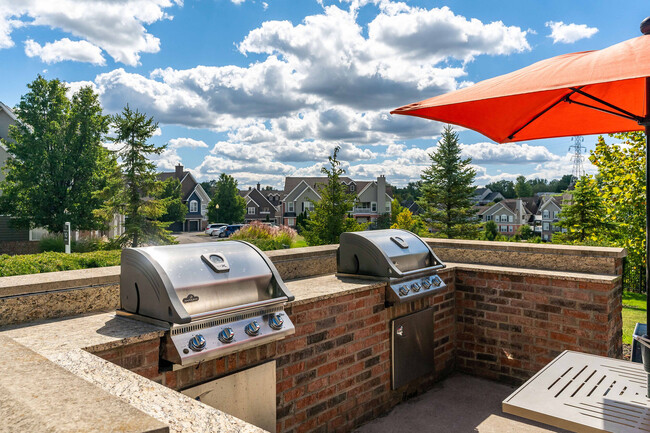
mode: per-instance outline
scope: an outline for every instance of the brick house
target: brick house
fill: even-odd
[[[347,187],[349,192],[357,194],[357,203],[349,213],[360,223],[369,222],[375,222],[379,216],[385,213],[390,213],[392,196],[387,191],[385,176],[381,175],[374,181],[356,181],[346,177],[341,177],[340,181]],[[319,184],[324,184],[328,181],[326,177],[285,177],[284,195],[281,206],[282,224],[295,227],[297,216],[303,212],[308,212],[313,209],[313,201],[320,201]]]
[[[175,167],[175,171],[159,173],[158,180],[163,181],[173,177],[177,179],[181,182],[181,192],[182,202],[187,205],[188,209],[184,222],[178,222],[174,223],[170,226],[170,230],[178,232],[183,231],[199,231],[204,230],[208,223],[207,210],[210,198],[201,186],[189,171],[184,171],[184,166],[180,164]]]
[[[534,227],[533,227],[535,234],[540,235],[543,241],[551,241],[553,234],[563,230],[555,224],[559,221],[559,216],[562,206],[562,198],[557,196],[542,196],[542,202],[535,216]]]
[[[240,195],[246,199],[246,205],[245,222],[249,223],[253,221],[272,222],[278,224],[282,224],[281,209],[282,200],[285,192],[277,190],[262,190],[259,182],[255,188],[250,188],[247,190],[241,190]]]

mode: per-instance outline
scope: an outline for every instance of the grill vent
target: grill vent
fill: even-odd
[[[173,336],[213,327],[223,325],[230,322],[252,318],[262,315],[267,315],[284,311],[283,309],[275,308],[271,309],[256,310],[246,313],[234,314],[212,319],[206,319],[199,322],[182,325],[175,325],[171,330],[171,335]]]

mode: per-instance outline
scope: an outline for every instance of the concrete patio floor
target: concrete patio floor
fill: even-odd
[[[404,432],[427,433],[461,433],[468,432],[491,433],[531,433],[562,432],[566,431],[503,413],[501,409],[501,402],[517,388],[487,380],[461,374],[456,374],[439,383],[434,389],[422,395],[407,401],[397,406],[387,415],[374,420],[357,429],[355,433],[400,433]]]

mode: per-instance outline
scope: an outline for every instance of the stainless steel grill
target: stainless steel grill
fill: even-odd
[[[399,303],[406,302],[430,295],[432,291],[444,288],[445,284],[437,274],[437,270],[446,267],[426,243],[418,236],[406,230],[389,229],[383,230],[341,233],[340,243],[337,253],[337,275],[349,277],[380,279],[388,282],[387,298],[388,302]]]
[[[118,314],[164,326],[168,331],[161,358],[176,364],[186,365],[221,356],[280,339],[295,332],[295,328],[284,311],[285,303],[294,299],[271,262],[256,246],[240,241],[225,241],[182,245],[125,249],[122,253],[120,287],[121,309]]]

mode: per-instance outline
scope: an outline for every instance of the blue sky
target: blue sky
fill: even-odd
[[[84,84],[94,86],[107,113],[116,113],[127,103],[155,117],[161,129],[152,140],[169,148],[156,162],[163,171],[181,162],[201,180],[216,178],[222,171],[234,175],[242,187],[255,184],[281,186],[285,175],[316,175],[335,146],[342,146],[341,158],[351,178],[370,179],[382,174],[396,186],[417,179],[428,161],[427,153],[435,147],[441,125],[435,122],[388,114],[392,108],[427,98],[564,53],[602,48],[639,35],[639,24],[648,12],[646,0],[603,1],[428,1],[350,0],[346,1],[204,0],[126,0],[116,1],[34,0],[24,1],[0,0],[0,61],[3,65],[0,83],[0,101],[13,107],[38,73],[68,82],[72,92]],[[459,131],[464,154],[472,157],[478,173],[477,185],[518,176],[554,178],[570,172],[569,138],[500,145],[472,131]],[[592,150],[597,137],[585,137],[584,144]]]

